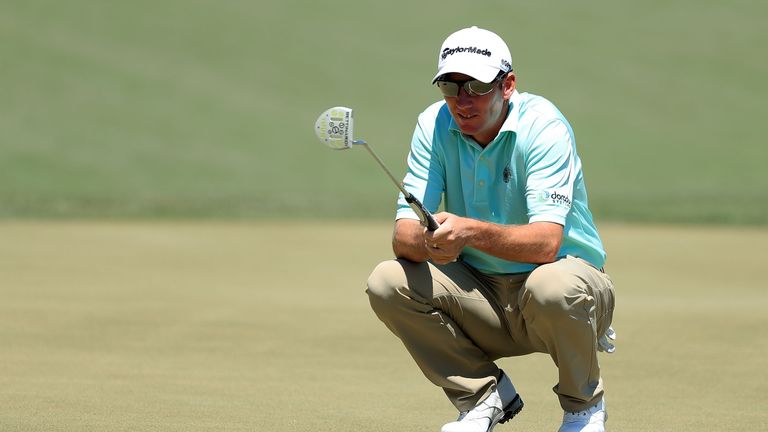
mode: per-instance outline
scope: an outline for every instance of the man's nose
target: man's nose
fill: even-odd
[[[472,98],[462,86],[459,90],[457,97],[457,104],[462,106],[466,106],[471,105],[472,101]]]

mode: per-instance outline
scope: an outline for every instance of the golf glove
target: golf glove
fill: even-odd
[[[598,351],[602,352],[611,353],[615,352],[614,342],[616,339],[616,333],[610,325],[605,333],[598,340]]]

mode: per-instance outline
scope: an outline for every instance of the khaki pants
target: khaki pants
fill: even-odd
[[[378,265],[369,278],[367,291],[372,308],[380,319],[403,343],[426,377],[443,390],[459,411],[471,409],[491,392],[501,371],[494,362],[499,358],[523,355],[535,352],[548,353],[559,368],[559,383],[553,388],[564,410],[579,411],[595,405],[602,397],[603,389],[597,355],[597,336],[603,334],[611,323],[614,306],[614,290],[610,278],[581,259],[569,256],[552,263],[539,266],[528,274],[486,275],[460,261],[444,265],[397,260],[385,261]],[[507,371],[513,380],[515,371]]]

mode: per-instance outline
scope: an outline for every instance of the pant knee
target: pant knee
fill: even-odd
[[[368,278],[366,293],[368,294],[371,304],[374,309],[379,305],[389,303],[395,295],[397,295],[398,289],[406,285],[406,278],[404,270],[401,264],[395,260],[388,260],[377,265]]]
[[[545,265],[534,270],[525,282],[521,291],[520,306],[524,315],[541,314],[553,317],[571,315],[576,304],[582,301],[586,295],[584,291],[579,289],[579,281],[574,279],[573,275],[561,271],[554,265]]]

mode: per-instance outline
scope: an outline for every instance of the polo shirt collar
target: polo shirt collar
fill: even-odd
[[[519,122],[520,110],[520,102],[522,98],[519,92],[515,89],[509,101],[510,107],[507,117],[501,127],[499,134],[506,132],[517,132]]]

